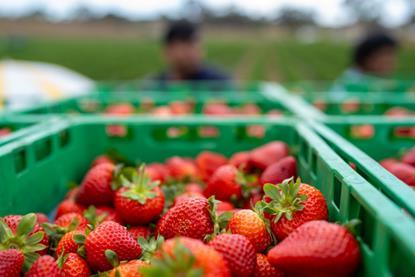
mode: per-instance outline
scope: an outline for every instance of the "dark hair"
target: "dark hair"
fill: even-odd
[[[185,20],[183,20],[179,21],[171,22],[168,26],[163,38],[163,43],[166,45],[179,41],[182,42],[189,42],[193,41],[197,39],[199,34],[199,29],[197,25]]]
[[[354,48],[353,55],[353,63],[356,65],[364,65],[365,61],[372,55],[379,50],[385,47],[389,47],[396,48],[398,47],[398,42],[392,37],[386,34],[382,33],[375,33],[365,37],[365,38],[358,42]]]

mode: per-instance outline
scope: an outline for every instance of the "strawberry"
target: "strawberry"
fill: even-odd
[[[164,164],[158,163],[152,163],[147,165],[146,164],[145,171],[146,173],[152,181],[159,181],[161,184],[165,182],[168,178],[170,174],[169,169]]]
[[[23,265],[24,261],[24,256],[21,251],[14,249],[8,249],[6,250],[0,250],[0,276],[15,277],[19,277],[22,270]]]
[[[256,256],[255,249],[247,238],[241,235],[235,234],[220,234],[210,241],[208,245],[212,247],[221,254],[225,260],[228,267],[231,272],[233,276],[252,276],[255,271],[256,263]]]
[[[238,113],[246,115],[260,115],[261,113],[261,108],[257,105],[252,103],[248,103],[239,108],[239,109]]]
[[[298,178],[296,182],[291,178],[284,181],[276,186],[271,184],[265,184],[264,187],[265,195],[272,200],[266,204],[265,212],[271,215],[271,229],[279,241],[286,237],[293,231],[301,225],[309,221],[316,220],[328,220],[328,210],[325,198],[321,192],[314,187],[307,184],[301,184],[301,180]]]
[[[97,157],[96,157],[94,161],[92,162],[91,167],[93,167],[100,164],[110,163],[111,164],[115,164],[114,162],[109,156],[105,155],[101,155]]]
[[[70,223],[76,222],[77,228],[80,229],[85,228],[88,223],[87,219],[82,215],[78,213],[76,213],[70,212],[72,213],[68,213],[64,214],[55,220],[55,224],[61,227],[68,227],[72,224]]]
[[[147,276],[192,276],[217,277],[230,277],[230,273],[223,256],[211,247],[198,240],[185,237],[180,237],[167,240],[162,245],[160,250],[152,261],[150,266],[143,269],[143,273]]]
[[[203,180],[208,180],[213,173],[221,166],[226,165],[227,161],[226,157],[220,154],[208,151],[203,151],[196,157],[195,161],[198,168],[199,172],[200,175]]]
[[[223,201],[218,201],[219,203],[218,202],[217,207],[216,209],[218,213],[229,211],[231,211],[235,209],[235,208],[231,203]]]
[[[86,208],[76,202],[75,204],[75,201],[71,199],[65,199],[67,200],[63,200],[58,206],[56,211],[55,220],[64,214],[69,213],[77,213],[82,214],[85,209]]]
[[[87,262],[93,270],[100,271],[105,271],[110,269],[113,267],[106,258],[105,253],[106,250],[112,250],[117,254],[120,260],[129,260],[138,258],[141,254],[141,247],[124,226],[112,221],[105,221],[99,225],[86,237],[85,246]]]
[[[387,159],[385,159],[380,162],[380,163],[386,170],[390,170],[388,169],[391,168],[394,164],[399,163],[399,161],[395,159],[391,158]]]
[[[107,107],[105,114],[110,115],[117,115],[124,116],[134,114],[135,110],[134,106],[129,103],[120,103],[118,104],[113,104]]]
[[[12,131],[10,128],[4,127],[2,128],[0,128],[0,137],[4,137],[10,135]]]
[[[191,114],[193,109],[192,104],[188,102],[178,101],[174,101],[169,103],[169,108],[170,106],[171,112],[175,115],[184,115]]]
[[[159,217],[163,210],[165,200],[164,195],[158,185],[158,182],[152,182],[145,172],[145,167],[141,166],[138,173],[133,174],[131,181],[126,180],[123,187],[116,192],[115,199],[115,209],[118,215],[127,223],[133,225],[140,225],[147,224]]]
[[[195,183],[188,183],[185,187],[185,192],[192,193],[198,193],[202,194],[203,192],[203,190],[199,184]]]
[[[62,258],[58,259],[58,264],[62,272],[64,277],[87,277],[91,275],[90,269],[89,269],[88,265],[84,259],[77,254],[75,253],[70,253],[63,257],[62,255]]]
[[[399,179],[408,185],[414,187],[415,185],[415,167],[412,166],[408,164],[398,162],[387,167],[387,170],[394,175]]]
[[[415,146],[408,151],[406,153],[402,158],[402,162],[408,164],[412,166],[415,166]]]
[[[39,257],[33,264],[29,270],[25,275],[25,277],[63,277],[62,271],[59,268],[54,258],[48,255],[44,255],[44,256]]]
[[[393,117],[406,117],[411,115],[413,113],[410,110],[402,107],[393,107],[389,109],[384,113],[386,116]]]
[[[46,214],[42,213],[37,213],[35,214],[36,216],[38,225],[39,224],[41,224],[49,222],[48,216]]]
[[[279,141],[274,141],[261,146],[251,151],[250,154],[249,162],[251,166],[264,170],[270,165],[289,155],[289,150],[287,144],[283,142]]]
[[[296,159],[292,156],[288,156],[268,166],[262,174],[260,180],[261,185],[264,185],[266,183],[278,184],[287,179],[292,177],[295,178],[297,177],[296,164]]]
[[[117,214],[114,208],[107,206],[100,206],[96,207],[96,216],[100,217],[104,217],[102,219],[102,221],[114,221],[118,223],[123,224],[123,221],[119,215],[120,214]]]
[[[61,255],[65,255],[69,253],[77,253],[79,246],[76,242],[76,238],[75,240],[76,235],[83,235],[84,233],[83,231],[79,230],[74,230],[68,232],[62,236],[62,237],[59,241],[56,249],[56,253],[58,256]]]
[[[349,276],[353,276],[359,264],[360,258],[360,250],[357,242],[351,233],[343,226],[320,220],[308,222],[300,226],[285,239],[269,251],[268,255],[268,259],[271,264],[280,269],[289,276]]]
[[[167,106],[159,106],[155,108],[151,111],[151,114],[157,116],[155,117],[166,118],[170,118],[173,114],[171,108]]]
[[[253,211],[249,209],[245,209],[237,211],[233,214],[229,221],[228,226],[229,229],[232,234],[239,234],[244,236],[248,238],[248,239],[256,249],[256,252],[263,252],[271,243],[271,238],[269,234],[265,223],[258,214]]]
[[[233,110],[227,104],[219,102],[211,102],[204,105],[202,112],[207,115],[223,115],[221,116],[231,115],[233,114]]]
[[[120,277],[141,277],[142,275],[139,271],[144,267],[149,265],[145,262],[140,260],[131,260],[131,261],[123,263],[122,263],[110,271],[109,276],[110,277],[115,277],[119,276]]]
[[[145,237],[143,238],[148,239],[150,236],[151,232],[149,228],[144,226],[133,226],[128,229],[128,231],[133,237],[136,241],[139,237]]]
[[[229,164],[230,164],[241,170],[245,171],[249,171],[249,167],[250,152],[240,152],[233,154],[229,160]]]
[[[167,239],[177,236],[183,236],[203,240],[205,236],[212,233],[214,229],[213,222],[211,218],[210,202],[206,198],[200,197],[192,197],[178,203],[167,211],[158,222],[156,230],[156,234],[160,235]]]
[[[192,197],[201,197],[205,198],[203,194],[198,192],[185,192],[179,195],[174,198],[173,206],[180,202]]]
[[[41,255],[46,254],[49,243],[49,237],[41,226],[37,222],[37,218],[35,214],[28,214],[24,216],[18,215],[9,215],[1,219],[0,220],[0,235],[3,231],[5,235],[0,242],[0,249],[6,249],[13,248],[21,250],[25,256],[25,259],[31,259],[27,262],[33,262],[33,258],[35,258],[34,252]]]
[[[78,185],[77,187],[75,187],[71,189],[66,193],[65,198],[65,199],[69,199],[75,201],[76,198],[80,188]]]
[[[284,273],[283,272],[272,265],[270,263],[266,255],[257,252],[256,257],[256,264],[255,277],[284,277]]]
[[[90,169],[84,178],[78,192],[76,202],[85,205],[111,205],[113,201],[114,193],[111,187],[112,179],[115,167],[113,164],[108,163],[104,163],[96,166]]]
[[[211,177],[208,182],[204,193],[207,197],[214,195],[219,200],[225,201],[229,201],[233,198],[240,198],[242,194],[242,188],[240,184],[237,180],[240,174],[234,166],[230,165],[223,165],[216,170]]]
[[[166,161],[166,164],[169,170],[171,177],[176,178],[174,179],[194,178],[198,176],[197,168],[195,164],[194,164],[192,160],[179,157],[176,156],[171,158]]]

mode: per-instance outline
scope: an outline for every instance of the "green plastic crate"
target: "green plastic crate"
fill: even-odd
[[[0,118],[0,129],[6,129],[12,132],[8,135],[0,136],[0,146],[4,145],[17,139],[31,134],[40,130],[46,126],[52,124],[58,120],[57,118],[52,118],[40,116],[16,116],[11,118],[7,117]]]
[[[204,104],[214,101],[222,101],[231,106],[236,107],[251,103],[257,104],[263,113],[274,110],[286,115],[291,115],[293,112],[286,107],[283,102],[276,101],[266,93],[261,91],[242,91],[222,90],[220,91],[202,91],[187,93],[182,93],[178,92],[170,93],[163,91],[113,91],[109,92],[97,91],[89,95],[71,98],[51,103],[47,103],[24,109],[15,111],[15,114],[32,114],[36,115],[43,114],[73,114],[87,114],[102,113],[108,105],[118,103],[127,102],[133,104],[139,111],[141,104],[150,102],[157,106],[166,105],[175,101],[191,101],[195,106],[195,114],[201,114]]]
[[[363,256],[361,276],[408,276],[415,271],[415,223],[412,219],[355,172],[322,141],[309,127],[286,118],[281,120],[184,118],[169,120],[154,120],[144,117],[131,119],[91,117],[85,118],[78,117],[53,126],[46,130],[7,145],[0,148],[0,215],[11,213],[25,213],[31,211],[50,212],[65,194],[69,182],[73,181],[80,182],[94,157],[110,149],[115,149],[122,155],[132,160],[137,159],[148,162],[161,161],[173,155],[194,156],[203,150],[219,151],[229,156],[236,151],[248,150],[272,140],[282,140],[288,143],[297,159],[299,174],[305,182],[311,183],[322,191],[328,201],[330,220],[342,222],[357,218],[362,221],[357,230]],[[250,125],[262,125],[265,131],[264,137],[250,137],[246,130]],[[115,125],[123,125],[127,131],[123,137],[109,136],[108,127]],[[201,136],[201,130],[207,127],[218,129],[216,136],[208,137]],[[171,128],[185,130],[180,137],[172,138],[168,135]]]
[[[410,130],[415,128],[415,118],[402,120],[394,118],[385,119],[384,117],[332,117],[325,120],[324,122],[330,129],[316,122],[312,124],[315,129],[330,146],[340,156],[346,161],[354,164],[357,172],[398,205],[403,208],[415,218],[415,190],[410,187],[391,174],[380,165],[377,161],[387,158],[394,157],[415,146],[415,133],[410,134]],[[362,135],[357,132],[360,127],[369,128],[369,135]]]

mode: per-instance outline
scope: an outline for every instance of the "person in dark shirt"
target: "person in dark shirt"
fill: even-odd
[[[163,37],[163,45],[164,57],[167,64],[167,70],[156,77],[156,80],[161,81],[201,81],[206,82],[211,81],[222,82],[226,82],[230,81],[230,77],[225,73],[211,66],[209,66],[203,63],[203,49],[201,41],[200,32],[198,26],[187,21],[178,21],[170,23]]]

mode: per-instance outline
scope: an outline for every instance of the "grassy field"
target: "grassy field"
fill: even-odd
[[[274,80],[288,82],[307,79],[328,80],[336,78],[347,66],[350,49],[347,44],[324,41],[306,44],[291,40],[263,40],[258,41],[250,40],[221,39],[205,41],[207,52],[207,61],[219,65],[233,74],[237,78],[247,80]],[[133,39],[84,39],[16,38],[12,39],[0,38],[0,58],[9,58],[42,61],[59,64],[75,70],[92,78],[100,80],[121,80],[139,78],[150,76],[163,68],[163,63],[160,53],[160,47],[157,41]],[[407,45],[400,51],[398,73],[415,73],[415,45]]]

